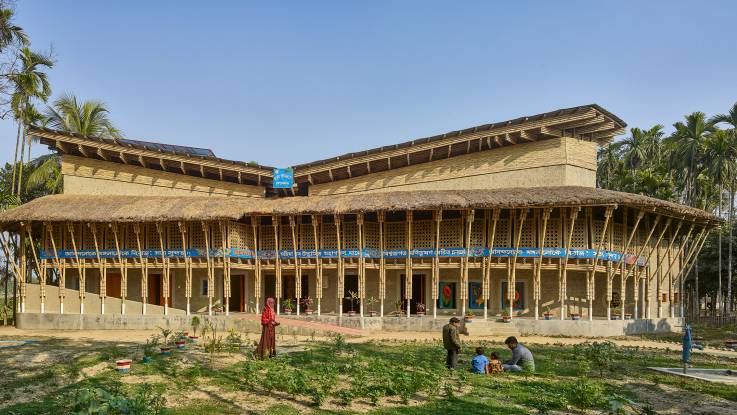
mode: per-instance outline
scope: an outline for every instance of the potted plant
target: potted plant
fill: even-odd
[[[404,304],[402,300],[399,300],[394,303],[395,309],[395,311],[393,312],[396,317],[401,317],[403,314],[403,306]]]
[[[290,299],[285,299],[282,304],[282,308],[284,313],[287,314],[292,314],[294,309],[295,303],[294,299],[288,298]]]
[[[174,339],[175,337],[175,342],[176,348],[180,350],[184,350],[186,346],[187,337],[185,336],[183,331],[180,331],[175,334]]]
[[[624,319],[627,320],[631,320],[633,316],[632,317],[632,313],[626,313],[625,311],[624,315]]]
[[[621,320],[622,315],[621,314],[621,309],[618,307],[617,307],[612,310],[611,317],[612,320]]]
[[[216,314],[223,313],[224,311],[224,309],[222,305],[216,305],[212,307],[213,312]]]
[[[301,300],[301,301],[304,308],[304,313],[307,315],[311,315],[315,312],[314,311],[312,307],[314,301],[311,297],[307,297]]]
[[[143,363],[150,363],[155,352],[156,347],[159,345],[160,339],[160,335],[153,335],[148,339],[147,338],[146,343],[143,347]]]
[[[417,303],[416,307],[417,311],[417,313],[416,311],[417,316],[425,316],[426,306],[424,303]]]
[[[502,321],[506,323],[510,323],[511,321],[511,315],[508,309],[506,307],[502,312]]]
[[[474,317],[474,315],[472,311],[470,310],[466,310],[464,317],[464,321],[468,323],[472,322]]]
[[[574,320],[580,320],[581,318],[581,314],[576,312],[571,312],[570,315],[571,319]]]
[[[552,320],[553,316],[552,313],[550,313],[549,307],[546,307],[546,311],[543,314],[544,319],[547,320]]]
[[[129,372],[132,361],[131,359],[118,359],[120,360],[116,360],[116,366],[118,373],[124,374]]]
[[[171,347],[169,344],[169,337],[172,333],[172,329],[159,327],[159,329],[163,338],[163,343],[160,348],[161,354],[164,355],[171,355]]]
[[[374,297],[370,297],[370,298],[366,300],[367,303],[369,307],[368,314],[369,317],[374,317],[378,314],[374,311],[373,307],[374,303],[375,305],[379,300]]]
[[[347,313],[349,317],[357,315],[356,314],[354,310],[354,304],[358,302],[359,299],[358,294],[356,291],[352,291],[348,291],[349,296],[345,298],[349,300],[350,308],[350,309]]]
[[[201,324],[201,322],[198,316],[193,316],[191,320],[191,325],[193,334],[188,336],[191,342],[196,342],[198,338],[197,333],[198,329]]]

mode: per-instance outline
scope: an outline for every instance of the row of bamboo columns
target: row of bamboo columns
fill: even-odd
[[[673,294],[676,282],[681,285],[679,292],[683,293],[683,279],[689,272],[708,234],[708,226],[702,225],[687,253],[686,248],[697,225],[684,219],[655,215],[653,222],[645,224],[649,230],[643,244],[631,250],[633,240],[647,212],[638,210],[622,251],[640,258],[648,249],[646,266],[638,266],[636,261],[628,266],[624,261],[625,255],[616,261],[607,260],[603,267],[599,265],[599,255],[608,240],[608,250],[613,250],[612,217],[617,205],[605,206],[604,225],[599,235],[594,235],[591,206],[585,208],[592,238],[597,237],[595,260],[588,260],[587,284],[588,316],[592,320],[596,272],[606,273],[607,319],[611,318],[612,295],[615,276],[619,275],[621,305],[626,303],[626,285],[631,275],[634,279],[634,315],[638,316],[639,291],[644,288],[647,314],[643,310],[642,317],[650,318],[649,293],[654,278],[659,302],[663,286],[667,284],[671,318],[675,316]],[[59,277],[60,312],[64,313],[65,277],[67,267],[77,268],[79,275],[80,313],[84,313],[86,259],[79,258],[73,223],[67,224],[75,257],[69,261],[59,258],[57,245],[51,224],[45,223],[43,227],[55,256],[50,260],[39,260],[30,223],[22,223],[19,231],[20,254],[16,261],[11,261],[13,272],[18,276],[28,275],[26,256],[30,250],[40,281],[41,312],[44,312],[46,276],[48,268],[57,268]],[[534,214],[541,224],[538,235],[540,256],[533,260],[533,283],[534,317],[538,319],[541,294],[541,274],[546,232],[552,208],[526,209],[510,209],[510,222],[515,223],[512,242],[516,254],[507,259],[508,312],[512,317],[520,241],[524,224]],[[231,269],[234,265],[226,255],[228,244],[228,221],[206,222],[201,223],[205,237],[208,284],[208,313],[212,315],[212,303],[215,296],[215,276],[217,268],[222,268],[226,315],[229,308]],[[111,222],[110,227],[114,236],[117,261],[101,258],[96,226],[90,226],[100,274],[101,314],[105,311],[107,269],[119,269],[121,276],[121,314],[125,314],[129,261],[123,258],[118,225]],[[488,256],[482,259],[482,295],[485,302],[483,318],[487,318],[492,262],[491,252],[500,215],[500,209],[485,210]],[[475,210],[463,211],[466,256],[461,259],[459,266],[461,271],[459,296],[461,312],[465,314],[470,257],[471,228],[474,221]],[[162,294],[164,298],[164,313],[168,314],[172,260],[164,255],[166,248],[163,223],[156,223],[162,261],[154,267],[162,269]],[[366,282],[366,259],[362,254],[365,243],[364,216],[357,213],[358,243],[358,294],[362,316]],[[264,266],[272,260],[258,258],[259,216],[251,219],[255,257],[251,265],[255,275],[255,297],[257,310],[261,296],[261,279]],[[189,315],[192,292],[193,259],[187,256],[187,225],[183,222],[178,222],[185,257],[173,259],[186,270],[185,296]],[[344,291],[345,261],[341,256],[342,245],[341,231],[342,215],[334,215],[337,240],[337,290],[338,314],[342,315],[342,299]],[[141,223],[134,223],[133,229],[139,254],[138,263],[142,276],[141,289],[144,315],[147,301],[149,259],[142,256]],[[277,303],[282,295],[282,260],[279,256],[281,218],[273,215],[272,220],[276,247],[273,267],[276,275],[276,291]],[[570,250],[566,249],[566,256],[558,261],[558,295],[561,309],[560,318],[564,320]],[[295,289],[297,297],[301,292],[301,274],[302,260],[297,258],[296,216],[288,216],[294,253]],[[571,247],[574,227],[582,207],[565,207],[560,210],[567,218],[563,243],[565,248]],[[386,261],[382,254],[378,260],[380,315],[384,315],[384,300],[386,296]],[[321,313],[323,258],[315,256],[317,315]],[[435,255],[432,259],[432,301],[437,302],[441,259]],[[405,260],[405,298],[412,299],[412,281],[413,261],[409,253]],[[413,211],[407,211],[406,229],[407,253],[412,251]],[[440,247],[440,226],[442,211],[437,209],[433,214],[436,253]],[[316,252],[321,249],[318,232],[321,216],[312,214],[311,221]],[[379,230],[379,253],[384,251],[384,236],[385,212],[378,212]],[[20,282],[20,311],[25,312],[25,278],[17,278]],[[10,258],[12,240],[0,235],[6,255]],[[211,242],[214,248],[222,248],[223,258],[210,258]],[[221,241],[211,241],[212,226],[219,226]],[[672,269],[680,260],[679,272],[673,276]],[[668,234],[668,247],[660,245]],[[627,210],[625,206],[624,225],[627,230]],[[654,270],[650,265],[654,254],[656,258]],[[407,317],[410,313],[410,304],[407,300]],[[297,300],[297,314],[301,304]],[[432,315],[437,316],[436,305]]]

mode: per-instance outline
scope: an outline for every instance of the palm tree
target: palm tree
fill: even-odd
[[[109,111],[106,105],[100,101],[84,101],[80,103],[74,95],[70,94],[66,94],[54,101],[53,105],[47,108],[46,114],[48,126],[53,129],[80,134],[85,136],[109,138],[122,138],[121,131],[116,128],[108,117]]]
[[[7,7],[7,5],[0,5],[0,52],[4,51],[9,45],[16,44],[24,46],[29,44],[29,38],[22,28],[16,25],[12,21],[15,13],[12,9]]]
[[[60,167],[60,157],[56,154],[46,154],[35,159],[30,162],[28,177],[26,181],[26,192],[30,193],[36,190],[43,194],[54,194],[61,193],[63,186],[63,178]]]
[[[737,190],[737,173],[732,178],[730,185],[730,201],[728,217],[729,240],[727,283],[727,313],[731,315],[733,302],[732,293],[732,262],[733,252],[733,214],[735,198],[735,193]],[[728,113],[717,115],[711,118],[710,122],[714,124],[725,123],[731,127],[729,131],[733,141],[737,141],[737,103],[735,103]]]
[[[11,108],[18,125],[14,164],[18,162],[18,152],[20,148],[20,163],[18,169],[18,185],[15,184],[16,171],[14,168],[12,190],[20,193],[22,178],[22,169],[26,142],[25,125],[37,121],[41,115],[33,108],[32,101],[38,99],[45,102],[51,94],[51,90],[46,73],[41,69],[53,67],[53,61],[50,56],[31,51],[28,47],[22,47],[18,53],[18,58],[21,63],[21,69],[16,73],[8,75],[14,86],[14,91],[11,97]]]
[[[648,130],[643,130],[639,128],[632,128],[630,136],[625,138],[618,143],[621,147],[623,151],[623,159],[626,166],[631,169],[641,168],[644,165],[653,165],[659,156],[658,151],[660,144],[660,140],[664,134],[662,125],[656,125]]]
[[[723,198],[724,188],[731,185],[735,172],[735,160],[737,157],[737,144],[728,131],[718,130],[709,135],[705,143],[705,158],[709,161],[706,165],[706,171],[713,182],[719,188],[717,209],[718,215],[721,217],[723,213]],[[718,283],[717,304],[721,304],[722,294],[722,239],[723,229],[719,229],[718,234]]]
[[[704,143],[710,133],[714,131],[714,126],[706,119],[706,115],[702,112],[695,112],[685,116],[685,122],[678,122],[674,124],[675,132],[667,139],[672,149],[671,160],[672,167],[678,170],[683,176],[682,203],[694,206],[695,202],[694,197],[694,188],[696,179],[700,172],[702,166],[700,165],[703,158]]]

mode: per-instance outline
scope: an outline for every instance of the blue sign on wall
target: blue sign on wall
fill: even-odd
[[[283,188],[292,189],[294,182],[294,174],[292,168],[275,168],[273,171],[273,188]]]

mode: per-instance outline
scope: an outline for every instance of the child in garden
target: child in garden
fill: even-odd
[[[474,350],[476,351],[476,355],[472,358],[471,363],[471,369],[472,373],[479,374],[483,374],[487,373],[487,367],[489,364],[489,360],[484,354],[484,347],[478,347]]]
[[[489,357],[489,363],[487,366],[487,373],[492,374],[499,373],[503,371],[502,363],[499,359],[498,353],[492,352]]]

